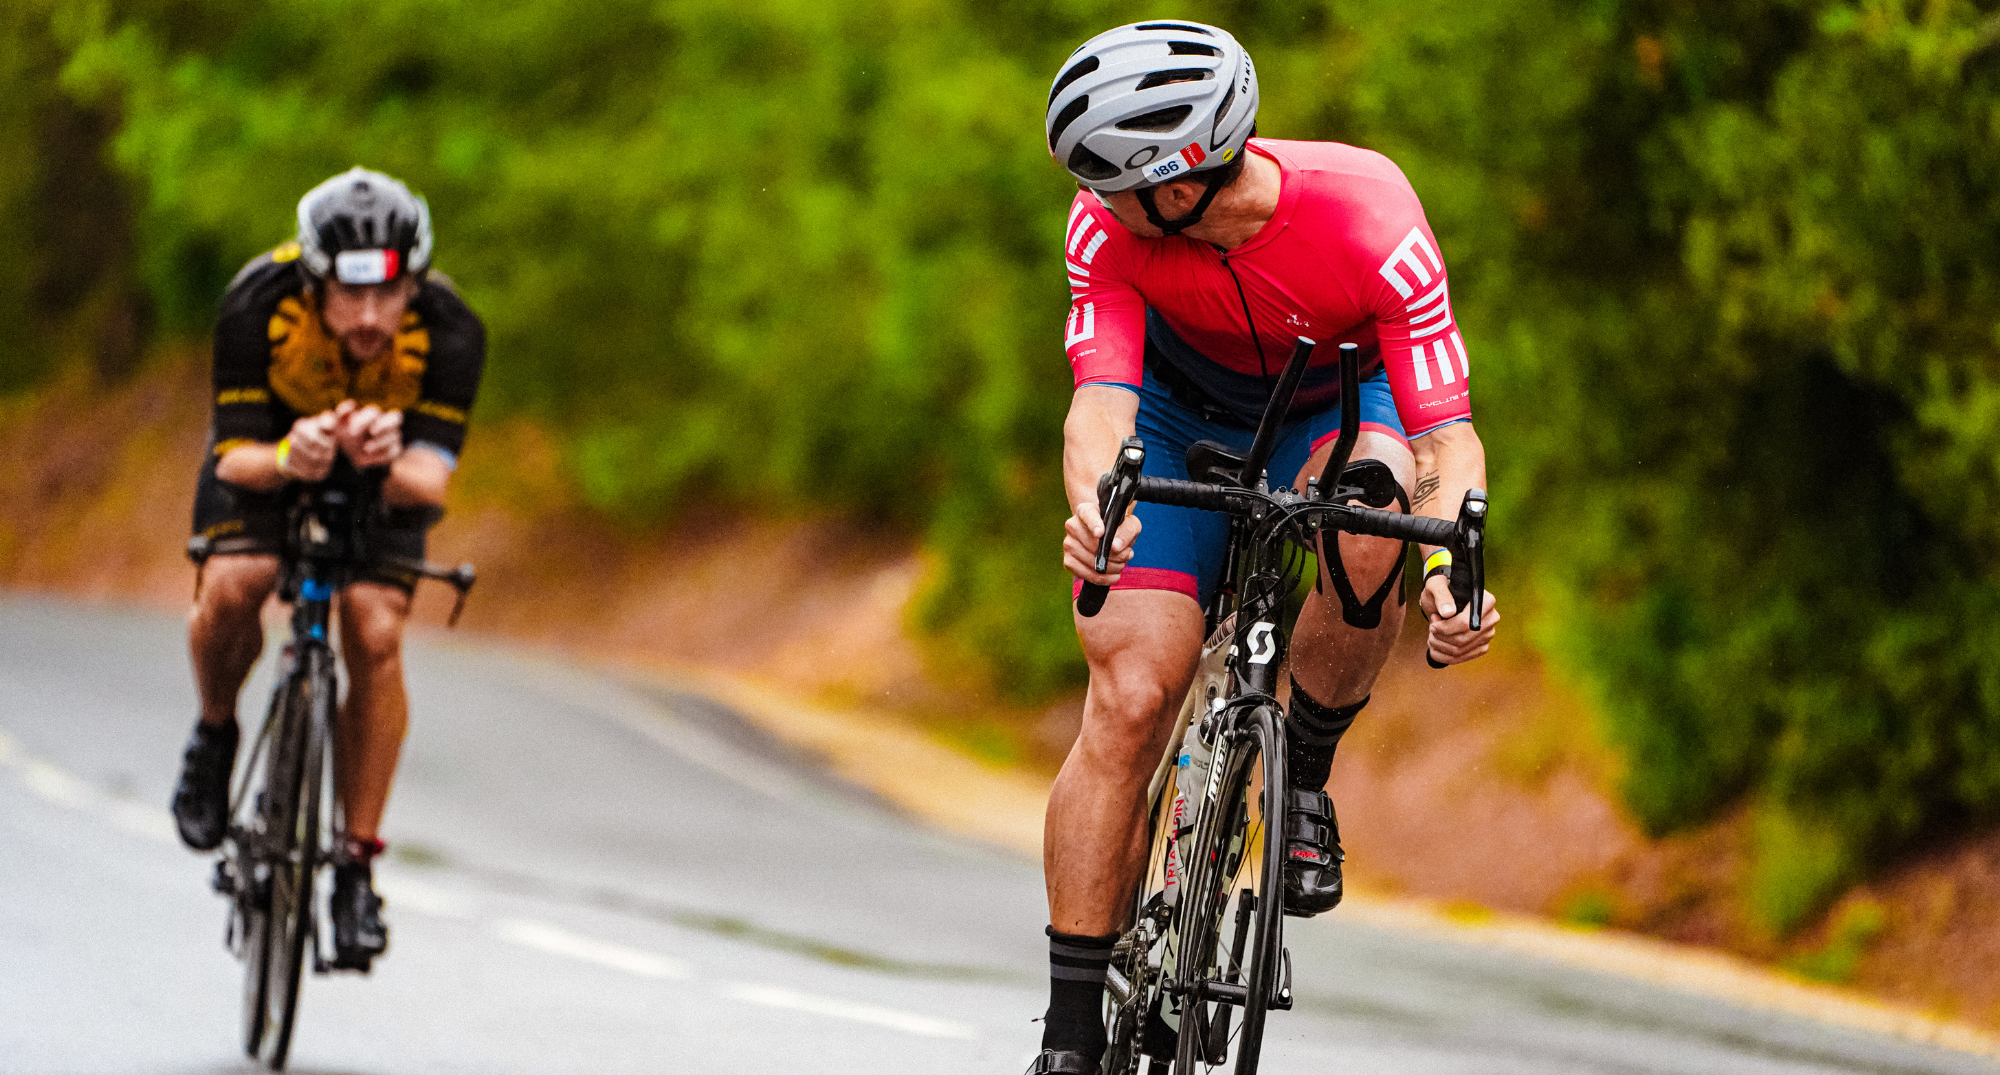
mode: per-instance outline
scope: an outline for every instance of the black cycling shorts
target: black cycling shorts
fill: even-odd
[[[212,555],[278,555],[282,549],[286,522],[286,505],[281,493],[259,493],[222,481],[216,474],[218,459],[212,453],[200,473],[195,494],[192,533],[210,539]],[[370,535],[374,553],[379,557],[421,562],[426,556],[428,530],[435,520],[436,512],[390,510],[387,522]],[[362,579],[395,587],[412,594],[419,576],[382,558],[362,571]]]

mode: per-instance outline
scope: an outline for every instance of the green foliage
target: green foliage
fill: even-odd
[[[1616,916],[1616,903],[1612,894],[1596,887],[1578,892],[1565,903],[1559,917],[1566,924],[1578,929],[1591,930],[1601,929],[1611,924]]]
[[[1595,692],[1634,816],[1655,834],[1698,824],[1746,795],[1758,806],[1758,913],[1779,930],[1802,920],[1865,863],[1929,827],[2000,812],[2000,630],[1994,623],[2000,520],[2000,27],[1989,0],[1771,0],[1673,5],[1656,0],[1327,0],[1279,5],[806,0],[545,2],[30,0],[7,10],[0,204],[31,205],[38,148],[59,143],[61,113],[117,120],[109,148],[132,202],[106,217],[165,332],[197,335],[234,267],[288,234],[292,201],[314,181],[358,161],[405,176],[437,209],[441,261],[491,322],[494,360],[482,413],[531,413],[562,430],[578,489],[604,511],[649,521],[693,496],[870,514],[925,531],[938,566],[916,613],[952,654],[1027,699],[1080,680],[1058,558],[1060,424],[1069,389],[1057,339],[1066,297],[1056,248],[1069,192],[1039,128],[1047,79],[1078,40],[1128,17],[1183,13],[1233,26],[1259,58],[1265,134],[1358,142],[1390,153],[1412,177],[1453,265],[1458,314],[1478,359],[1479,428],[1491,455],[1498,590],[1536,589],[1536,639]],[[19,258],[0,262],[0,321],[13,385],[43,374],[11,359],[37,308]],[[14,212],[0,217],[0,248],[52,251]]]
[[[1816,981],[1841,984],[1851,981],[1862,959],[1887,923],[1887,914],[1881,904],[1867,900],[1856,900],[1838,909],[1829,925],[1824,946],[1783,961],[1786,968],[1803,977]]]

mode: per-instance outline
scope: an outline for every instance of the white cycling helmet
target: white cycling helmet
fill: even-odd
[[[1217,27],[1191,22],[1164,20],[1130,24],[1097,35],[1076,50],[1052,85],[1045,123],[1051,154],[1082,184],[1103,193],[1119,192],[1225,167],[1239,158],[1254,130],[1259,95],[1253,65],[1245,49],[1229,33]]]
[[[297,210],[300,263],[314,278],[334,277],[347,284],[375,284],[407,275],[421,275],[430,267],[433,239],[427,203],[399,180],[358,166],[320,183],[301,198]]]

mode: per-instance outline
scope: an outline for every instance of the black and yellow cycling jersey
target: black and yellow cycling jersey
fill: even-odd
[[[215,555],[275,554],[282,543],[286,503],[279,492],[260,493],[224,483],[217,474],[218,459],[236,445],[278,442],[299,417],[322,413],[346,399],[402,411],[404,444],[426,444],[455,460],[463,446],[467,422],[483,369],[485,342],[482,324],[441,274],[430,272],[412,300],[391,346],[376,360],[356,364],[323,325],[316,298],[297,269],[297,244],[287,244],[247,264],[226,291],[215,333],[212,447],[197,481],[192,533],[209,538]],[[416,578],[393,560],[422,560],[435,511],[393,510],[374,540],[381,559],[366,569],[363,578],[409,591]]]
[[[224,297],[215,333],[213,446],[216,457],[241,444],[278,442],[298,418],[322,412],[345,400],[403,411],[402,437],[406,444],[428,443],[455,459],[463,445],[467,420],[481,377],[485,348],[484,326],[442,274],[429,273],[411,302],[392,344],[380,357],[366,363],[355,363],[321,321],[317,300],[297,268],[298,247],[291,242],[253,260],[238,274]]]

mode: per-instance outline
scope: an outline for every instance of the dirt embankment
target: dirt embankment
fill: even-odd
[[[1606,925],[1738,952],[1945,1016],[2000,1029],[2000,833],[1972,833],[1889,864],[1797,938],[1774,940],[1748,925],[1739,888],[1749,835],[1740,816],[1670,840],[1646,840],[1606,794],[1617,761],[1596,741],[1589,712],[1516,642],[1477,665],[1442,674],[1428,670],[1407,640],[1342,749],[1333,784],[1358,888],[1547,916],[1588,928]],[[583,510],[570,492],[553,442],[532,424],[504,423],[477,429],[454,491],[453,511],[432,538],[433,559],[476,561],[481,576],[462,629],[607,660],[718,671],[825,704],[894,716],[992,762],[1052,774],[1075,733],[1082,701],[1074,696],[1033,712],[1008,709],[969,689],[926,675],[923,650],[905,632],[904,607],[924,574],[923,553],[908,536],[834,517],[768,521],[717,514],[678,517],[670,529],[632,530]],[[192,354],[112,389],[77,380],[0,406],[0,586],[184,608],[194,575],[180,553],[207,418],[203,363]],[[450,597],[430,591],[420,600],[419,621],[441,624]]]

